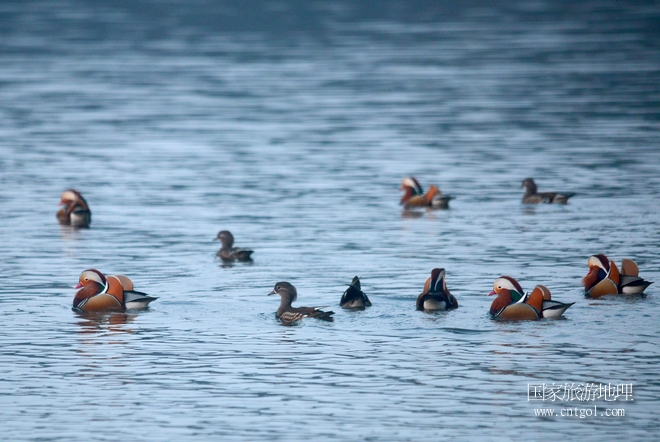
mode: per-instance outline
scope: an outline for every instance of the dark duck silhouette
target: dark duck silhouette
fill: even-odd
[[[575,193],[558,193],[554,192],[538,193],[536,184],[532,178],[526,178],[522,183],[521,187],[525,189],[525,193],[521,200],[525,204],[537,204],[541,203],[556,204],[566,204],[569,198],[575,195]]]
[[[252,250],[233,247],[234,239],[233,235],[228,230],[224,230],[219,232],[214,240],[218,240],[221,241],[222,245],[221,249],[217,252],[217,256],[221,258],[224,261],[239,261],[246,262],[252,260],[251,256],[253,252]]]
[[[358,276],[355,276],[347,290],[344,292],[340,301],[340,306],[345,308],[362,309],[372,305],[369,299],[365,293],[361,289],[361,284]]]
[[[292,323],[306,317],[310,317],[329,321],[333,320],[332,316],[335,312],[321,310],[321,307],[292,307],[292,303],[297,299],[297,290],[293,285],[287,282],[277,282],[273,290],[267,295],[279,295],[281,299],[280,305],[276,313],[276,318],[285,323]]]

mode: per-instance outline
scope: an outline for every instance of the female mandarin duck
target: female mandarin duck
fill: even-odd
[[[594,298],[612,294],[642,294],[644,291],[652,282],[646,281],[638,276],[639,271],[637,265],[634,261],[627,259],[622,259],[622,264],[621,273],[613,261],[609,261],[607,257],[602,254],[589,256],[588,261],[589,271],[586,276],[582,279],[582,283],[585,288],[585,295]]]
[[[280,295],[281,299],[280,305],[276,313],[276,318],[285,323],[293,323],[305,317],[312,317],[325,320],[332,321],[331,316],[335,313],[332,311],[322,311],[320,307],[292,307],[292,303],[297,299],[297,290],[293,285],[287,282],[277,282],[273,290],[267,295]]]
[[[440,190],[434,185],[430,185],[428,192],[424,193],[422,188],[417,180],[413,177],[407,177],[402,180],[400,190],[404,190],[404,194],[400,201],[400,203],[407,209],[417,207],[429,207],[439,209],[447,209],[449,202],[452,198],[450,195],[442,195]]]
[[[91,212],[86,201],[79,192],[73,189],[67,189],[61,195],[60,205],[64,205],[56,214],[57,218],[61,224],[79,227],[88,227],[91,222]]]
[[[359,309],[363,309],[372,305],[369,299],[365,293],[361,289],[361,284],[358,276],[355,276],[347,290],[344,292],[340,301],[340,306],[346,308]]]
[[[417,310],[446,310],[458,308],[458,304],[456,299],[448,290],[445,280],[445,269],[437,268],[432,270],[431,275],[426,281],[422,292],[418,297],[416,303]]]
[[[141,292],[134,291],[132,282],[128,277],[121,275],[106,276],[96,269],[89,269],[82,272],[79,278],[79,282],[74,289],[81,289],[76,294],[73,301],[73,309],[85,312],[93,312],[111,310],[121,310],[143,308],[147,307],[149,303],[157,299]]]
[[[217,256],[221,258],[224,261],[251,261],[252,250],[244,249],[233,247],[234,239],[233,235],[228,231],[224,230],[219,232],[214,240],[220,240],[222,244],[221,249],[217,252]]]
[[[521,187],[525,189],[525,193],[521,200],[525,204],[552,203],[557,204],[566,204],[569,198],[575,195],[575,193],[555,193],[551,192],[545,193],[538,193],[536,184],[532,178],[526,178],[522,183]]]
[[[544,317],[549,318],[556,318],[561,316],[573,303],[566,304],[551,300],[550,292],[545,286],[537,285],[531,293],[525,294],[520,285],[514,278],[507,276],[502,276],[494,281],[493,290],[488,295],[498,295],[491,305],[490,314],[494,317],[509,320],[522,320],[539,319]]]

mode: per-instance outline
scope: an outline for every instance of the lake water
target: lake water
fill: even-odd
[[[369,1],[113,2],[3,2],[0,6],[0,239],[3,251],[0,267],[0,429],[7,440],[74,441],[101,440],[475,440],[655,440],[660,423],[660,254],[660,8],[656,2],[625,3],[604,1],[462,2],[458,5]],[[87,268],[131,276],[137,288],[159,298],[148,311],[88,317],[70,310],[79,274]],[[488,318],[492,282],[503,273],[517,278],[527,290],[544,283],[559,301],[576,302],[561,320],[507,323]],[[643,277],[654,282],[646,296],[585,300],[580,282],[589,254],[637,260]],[[529,401],[528,384],[633,384],[633,401]],[[300,305],[327,305],[337,313],[332,323],[309,319],[289,328],[274,319],[279,300],[265,294],[281,279],[298,287]],[[405,215],[398,204],[400,180],[409,174],[454,196],[450,210]],[[415,300],[433,267],[447,268],[447,284],[461,306],[453,312],[431,314],[415,311]],[[59,226],[55,218],[60,193],[69,186],[80,190],[92,207],[92,228],[77,230]],[[534,176],[541,191],[564,190],[578,193],[566,206],[522,206],[520,182]],[[220,229],[232,230],[238,246],[255,249],[253,264],[225,266],[214,256],[220,245],[212,240]],[[535,407],[586,408],[625,409],[625,417],[535,417]],[[374,306],[359,313],[338,308],[339,297],[356,274]]]

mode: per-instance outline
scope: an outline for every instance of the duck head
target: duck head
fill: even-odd
[[[79,192],[73,189],[66,189],[61,195],[60,205],[76,205],[76,204],[80,205],[85,209],[89,209],[89,208],[85,200]]]
[[[597,255],[593,255],[588,258],[588,263],[589,270],[586,276],[582,280],[583,285],[587,291],[590,289],[606,277],[610,270],[610,265],[607,257],[603,254],[599,254]]]
[[[524,293],[519,283],[514,278],[507,276],[502,276],[495,280],[493,285],[493,289],[487,296],[497,295],[497,298],[493,302],[490,309],[490,313],[495,316],[508,305],[521,299]]]
[[[423,195],[423,191],[420,185],[416,179],[412,177],[407,177],[402,180],[400,190],[404,190],[404,194],[400,200],[400,204],[403,204],[409,200],[413,197],[419,195]]]
[[[222,245],[222,248],[230,248],[232,247],[234,242],[234,238],[232,234],[228,231],[227,230],[223,230],[218,233],[216,238],[214,239],[221,241]]]
[[[402,180],[400,190],[405,190],[407,187],[412,189],[414,193],[414,195],[421,195],[424,193],[422,188],[418,181],[413,177],[407,177]]]
[[[527,178],[522,181],[521,189],[522,188],[524,188],[527,195],[536,194],[537,192],[537,187],[533,179],[534,178]]]
[[[295,287],[291,284],[287,282],[277,282],[274,287],[274,289],[267,295],[280,295],[283,304],[289,304],[289,305],[297,299],[297,291]]]
[[[107,289],[107,279],[101,272],[95,269],[89,269],[82,272],[79,278],[79,282],[73,289],[80,289],[74,297],[73,306],[76,307],[84,300],[100,293]]]
[[[438,293],[446,295],[450,293],[446,285],[445,278],[445,268],[434,268],[431,273],[431,276],[427,280],[424,286],[423,294],[434,293]]]

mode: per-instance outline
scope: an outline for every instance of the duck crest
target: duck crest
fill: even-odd
[[[446,289],[444,279],[445,273],[445,269],[435,268],[432,271],[431,277],[430,286],[428,291],[445,293]]]
[[[423,189],[416,178],[412,177],[407,177],[402,180],[401,186],[402,188],[407,187],[411,188],[413,192],[413,195],[421,195],[424,193]]]

